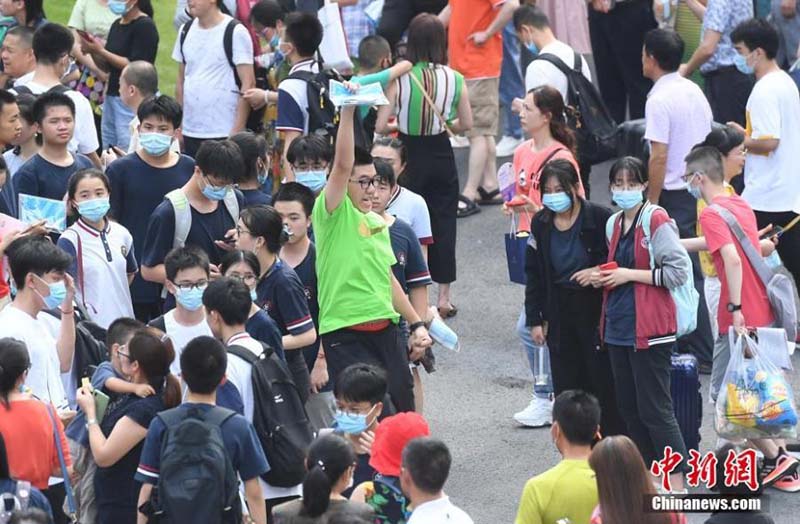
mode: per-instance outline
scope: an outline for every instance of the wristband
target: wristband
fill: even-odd
[[[409,325],[409,333],[414,333],[417,329],[421,327],[425,327],[425,322],[423,321],[419,321],[413,323]]]
[[[96,418],[92,418],[92,419],[87,420],[86,425],[87,430],[91,425],[96,425],[98,424],[98,420]]]
[[[67,315],[73,315],[74,313],[74,308],[69,311],[66,311],[59,306],[58,308],[61,313]]]

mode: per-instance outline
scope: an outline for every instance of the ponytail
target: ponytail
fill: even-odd
[[[154,16],[154,11],[151,0],[138,0],[137,4],[140,11],[141,11],[151,18],[155,17]]]
[[[355,462],[357,458],[352,445],[342,437],[335,434],[328,434],[315,440],[309,448],[306,463],[308,471],[303,484],[303,492],[301,516],[316,518],[322,515],[328,510],[333,487]]]
[[[303,515],[311,518],[317,518],[326,512],[329,506],[332,487],[332,482],[325,470],[324,465],[314,464],[309,470],[303,483],[302,511]]]
[[[569,149],[573,156],[577,158],[577,145],[574,131],[567,125],[565,115],[568,116],[574,113],[574,109],[566,105],[564,114],[558,116],[554,115],[551,118],[549,128],[554,139],[561,143]]]
[[[168,373],[164,380],[162,395],[163,402],[166,410],[178,406],[181,402],[182,394],[180,382],[174,374]]]
[[[146,327],[137,332],[128,343],[131,360],[138,362],[148,382],[161,397],[164,404],[167,409],[180,405],[182,394],[180,384],[177,378],[170,371],[170,366],[175,357],[175,351],[171,340],[166,334],[154,327]]]
[[[542,114],[548,114],[550,117],[549,129],[553,138],[568,148],[573,155],[577,157],[575,133],[567,126],[567,118],[573,118],[576,114],[575,109],[565,105],[564,100],[560,92],[552,86],[545,85],[533,89],[529,91],[533,96],[533,100],[534,104]]]

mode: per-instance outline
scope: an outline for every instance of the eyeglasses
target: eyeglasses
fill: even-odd
[[[362,190],[367,190],[371,185],[373,188],[377,188],[380,181],[379,177],[376,176],[371,178],[365,178],[367,177],[356,179],[358,180],[349,179],[350,182],[358,183]]]
[[[706,174],[702,171],[693,171],[682,176],[681,179],[684,183],[688,183],[693,180],[696,176],[704,175]]]
[[[130,354],[122,351],[123,348],[127,348],[127,345],[122,345],[118,348],[117,353],[118,355],[125,358],[130,361],[131,359]]]
[[[201,280],[193,283],[189,282],[175,283],[176,288],[182,291],[189,291],[195,288],[202,290],[206,288],[208,284],[208,280]]]
[[[252,233],[248,230],[242,228],[238,226],[236,228],[237,235],[240,236],[245,233],[252,236]]]
[[[256,276],[251,274],[246,275],[232,274],[228,275],[228,277],[236,279],[243,282],[248,285],[252,285],[256,282],[257,278]]]

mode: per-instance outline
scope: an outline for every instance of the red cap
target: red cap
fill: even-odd
[[[419,414],[414,412],[405,412],[386,418],[381,421],[376,430],[369,463],[379,474],[390,476],[400,476],[402,452],[407,443],[415,438],[431,435],[427,421]]]

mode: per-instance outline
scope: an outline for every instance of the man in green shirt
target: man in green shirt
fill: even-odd
[[[370,153],[354,146],[353,126],[355,106],[344,106],[341,111],[335,154],[327,185],[317,198],[312,215],[317,251],[316,265],[320,311],[318,327],[331,381],[335,382],[340,372],[353,363],[374,363],[387,371],[390,398],[398,411],[414,411],[413,383],[408,364],[420,358],[431,341],[425,326],[392,273],[391,268],[395,261],[387,225],[380,216],[371,211],[376,182],[376,173]],[[400,314],[410,324],[409,348],[403,347],[397,325]]]
[[[556,397],[553,406],[551,436],[563,459],[558,465],[529,480],[524,487],[515,524],[538,524],[562,522],[579,523],[588,523],[598,502],[597,488],[594,473],[588,463],[592,443],[599,432],[600,407],[596,398],[590,394],[579,390],[566,390]]]

